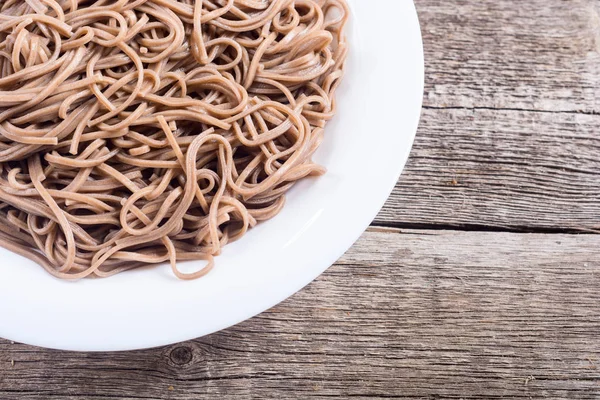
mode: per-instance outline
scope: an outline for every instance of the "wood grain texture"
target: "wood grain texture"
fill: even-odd
[[[525,2],[484,0],[480,1],[466,0],[416,0],[425,46],[426,76],[425,107],[448,107],[537,110],[555,113],[560,112],[595,113],[600,112],[600,88],[598,81],[600,74],[600,3],[594,0],[530,0]]]
[[[332,396],[367,398],[528,398],[533,397],[597,399],[600,394],[600,292],[600,251],[596,235],[531,234],[442,231],[406,231],[372,228],[334,267],[304,290],[268,312],[225,331],[179,345],[145,351],[99,354],[50,351],[0,341],[0,399],[119,399],[326,398]]]
[[[424,109],[420,129],[407,169],[377,220],[379,224],[401,226],[421,225],[432,226],[463,226],[488,229],[529,230],[584,230],[599,229],[600,222],[600,116],[496,110],[430,110]]]
[[[426,66],[426,89],[421,124],[409,163],[393,194],[376,221],[379,225],[483,228],[506,230],[589,231],[600,226],[600,165],[598,158],[600,139],[600,2],[593,0],[536,0],[517,2],[510,0],[454,1],[416,0],[424,38]]]

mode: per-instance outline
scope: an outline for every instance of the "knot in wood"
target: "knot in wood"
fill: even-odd
[[[170,358],[173,363],[177,365],[184,365],[189,363],[192,361],[193,357],[192,349],[186,346],[178,346],[172,350],[170,354]]]

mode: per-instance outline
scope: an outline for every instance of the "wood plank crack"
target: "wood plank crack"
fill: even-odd
[[[549,110],[539,109],[507,107],[481,106],[474,106],[470,107],[446,105],[442,106],[437,106],[425,105],[421,108],[428,110],[455,110],[478,111],[482,110],[493,111],[504,111],[527,112],[534,113],[557,114],[565,114],[588,115],[600,115],[600,112],[593,110]]]

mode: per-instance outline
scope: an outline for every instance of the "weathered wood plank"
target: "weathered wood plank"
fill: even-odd
[[[522,111],[488,110],[430,110],[424,109],[420,129],[406,170],[376,222],[385,225],[407,226],[411,224],[489,227],[520,229],[587,230],[600,228],[600,116],[590,115],[542,113]]]
[[[547,111],[600,112],[600,2],[593,0],[532,0],[516,2],[509,0],[453,0],[415,0],[421,22],[425,47],[426,75],[425,106],[440,107],[474,107],[530,109]]]
[[[600,145],[600,79],[600,2],[593,0],[537,0],[518,2],[507,0],[457,1],[417,0],[424,39],[426,66],[425,104],[420,127],[408,166],[386,207],[377,218],[377,224],[400,226],[464,226],[520,230],[594,230],[600,226],[600,164],[597,156]]]
[[[596,339],[600,328],[600,252],[596,235],[533,234],[442,231],[404,231],[372,227],[334,267],[303,291],[263,315],[222,332],[179,345],[131,353],[83,354],[38,349],[0,341],[0,399],[91,399],[302,398],[350,397],[455,398],[568,398],[597,399],[600,395],[600,342]]]

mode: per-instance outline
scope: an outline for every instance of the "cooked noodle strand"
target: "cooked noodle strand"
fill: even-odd
[[[336,112],[335,93],[341,79],[348,50],[344,30],[349,14],[345,0],[29,0],[0,2],[0,246],[31,259],[55,277],[69,279],[110,276],[134,268],[168,262],[178,279],[195,279],[208,273],[225,245],[240,238],[257,223],[274,217],[283,208],[287,191],[302,178],[324,174],[325,170],[311,160],[324,136],[324,127]],[[181,271],[179,262],[204,259],[207,265],[194,272]]]

